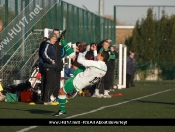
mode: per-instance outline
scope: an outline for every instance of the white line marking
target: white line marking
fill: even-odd
[[[106,108],[116,106],[127,103],[132,101],[141,99],[155,95],[162,93],[167,92],[171,90],[172,90],[174,89],[170,89],[163,91],[159,92],[149,95],[148,95],[141,97],[133,99],[119,103],[111,105],[105,106],[98,108],[98,109],[83,113],[75,115],[65,118],[66,119],[73,118],[78,116],[85,115],[91,113],[97,112],[98,110],[102,110]]]
[[[30,127],[22,129],[16,132],[25,132],[31,129],[33,129],[39,126],[30,126]]]
[[[87,112],[86,112],[79,114],[71,116],[70,116],[64,119],[68,119],[76,117],[83,115],[85,115],[91,113],[98,112],[96,111],[102,110],[106,108],[116,106],[127,103],[133,101],[141,99],[152,96],[166,92],[170,91],[175,89],[174,87],[173,89],[169,89],[164,91],[162,91],[148,95],[141,97],[133,99],[119,103],[111,105],[101,107],[97,109]],[[33,129],[39,126],[30,126],[30,127],[22,129],[23,130],[16,131],[19,132],[25,132],[31,129]]]

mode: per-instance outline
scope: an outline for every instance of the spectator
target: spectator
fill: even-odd
[[[97,53],[95,53],[97,51],[97,45],[94,42],[89,45],[90,46],[90,50],[89,51],[87,51],[87,53],[85,54],[85,57],[87,60],[93,60],[96,61],[97,59],[96,57],[97,57],[96,55],[97,55]],[[89,89],[90,90],[90,96],[93,96],[94,93],[95,93],[96,84],[92,85],[92,86],[91,85]],[[87,48],[88,48],[88,47]],[[88,50],[88,49],[87,49]]]
[[[0,18],[0,33],[2,31],[3,27],[3,22]],[[2,65],[3,67],[3,60],[1,58],[0,62],[0,70]],[[1,57],[2,51],[0,49],[0,57]],[[1,44],[2,40],[0,40],[0,46],[1,48]],[[0,76],[1,78],[1,74]]]
[[[45,46],[44,52],[42,56],[43,56],[43,63],[45,78],[44,95],[44,105],[48,105],[52,104],[50,102],[50,97],[53,92],[56,89],[54,89],[57,84],[55,83],[57,83],[56,72],[58,64],[58,60],[55,46],[55,42],[57,41],[57,35],[53,33],[52,33],[49,38],[50,38],[49,40],[45,42],[46,44],[46,48]]]
[[[43,57],[42,56],[46,45],[45,41],[49,40],[48,39],[47,37],[43,37],[43,39],[40,45],[39,50],[39,72],[40,72],[42,77],[41,80],[41,89],[40,87],[41,91],[41,96],[43,101],[44,93],[44,84],[45,86],[44,81],[45,83],[44,79],[44,75],[43,62]]]
[[[56,68],[56,73],[57,85],[54,86],[57,87],[53,89],[55,89],[53,93],[54,98],[54,102],[58,104],[58,95],[60,87],[61,73],[61,72],[63,68],[63,57],[65,56],[65,52],[63,46],[61,45],[59,35],[60,37],[60,33],[59,29],[55,29],[54,28],[53,33],[56,34],[58,39],[57,40],[55,43],[56,50],[58,61],[57,70]]]
[[[6,97],[7,96],[3,95],[2,91],[3,91],[3,88],[1,83],[2,83],[2,79],[0,79],[0,101],[4,101]],[[2,20],[0,20],[0,33],[2,30],[3,29],[3,23]],[[0,64],[0,66],[2,66],[2,63]],[[1,51],[0,51],[0,55],[1,55]],[[1,40],[0,40],[0,43],[1,43]],[[2,60],[1,61],[2,62]],[[0,68],[2,68],[0,67]]]
[[[2,90],[3,92],[3,88],[1,82],[2,84],[2,79],[0,79],[0,102],[4,101],[6,98],[6,97],[7,96],[3,95]]]
[[[114,91],[113,85],[114,83],[114,74],[113,74],[115,71],[115,62],[116,58],[118,58],[118,53],[115,51],[114,46],[110,46],[110,49],[111,55],[115,55],[117,57],[113,59],[111,59],[111,84],[112,84],[110,88],[111,91]]]
[[[135,63],[134,56],[135,54],[133,50],[131,53],[130,51],[130,54],[127,58],[127,63],[126,76],[126,88],[129,88],[130,86],[131,81],[133,74],[134,76]]]
[[[88,46],[86,42],[83,42],[78,46],[79,52],[84,52],[85,55],[87,51],[86,49],[88,49],[86,47]]]
[[[48,39],[47,37],[43,37],[42,41],[39,48],[39,70],[42,75],[43,73],[43,60],[42,56],[45,46],[45,41],[49,40]]]
[[[101,86],[98,88],[103,87],[104,87],[104,92],[103,89],[99,89],[100,90],[96,89],[94,97],[102,98],[101,97],[107,98],[111,98],[110,94],[109,96],[109,91],[112,86],[113,83],[111,77],[112,79],[113,74],[112,69],[112,64],[111,60],[116,58],[117,57],[113,54],[111,52],[109,48],[110,43],[108,43],[112,41],[110,40],[105,40],[107,41],[102,41],[103,43],[102,42],[102,47],[99,51],[99,52],[106,51],[108,52],[109,56],[108,61],[106,61],[107,69],[107,71],[105,75],[101,80],[100,85],[97,86]],[[100,91],[102,92],[99,93],[99,92]]]
[[[107,69],[107,71],[103,79],[102,78],[102,83],[104,83],[104,96],[102,93],[97,97],[111,98],[111,95],[110,97],[109,92],[112,86],[113,86],[113,82],[111,82],[113,74],[112,71],[112,64],[111,60],[116,58],[117,57],[113,54],[111,52],[109,48],[109,47],[111,40],[106,40],[108,41],[104,41],[102,44],[102,48],[98,51],[100,52],[105,51],[107,51],[109,55],[108,61],[106,61]]]
[[[76,49],[75,50],[77,56],[79,52],[79,47],[81,43],[82,42],[76,42]]]
[[[104,39],[106,40],[103,40],[99,43],[98,43],[97,47],[97,51],[99,54],[99,50],[103,47],[103,43],[106,41],[106,42],[111,43],[113,41],[109,39]]]
[[[134,73],[135,75],[134,71],[131,77],[131,87],[135,87],[134,82]],[[136,53],[134,53],[133,62],[134,60],[134,66],[136,62]],[[130,51],[130,53],[131,55],[133,51]],[[134,70],[135,70],[135,69],[134,68]]]

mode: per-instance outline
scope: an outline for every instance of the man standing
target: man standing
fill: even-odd
[[[114,91],[113,85],[114,83],[114,79],[115,65],[115,61],[118,57],[118,54],[115,50],[113,46],[110,46],[111,55],[115,55],[115,59],[111,59],[111,82],[112,86],[111,84],[110,89],[112,91]]]
[[[57,66],[56,73],[57,85],[55,86],[55,90],[53,91],[53,95],[55,99],[56,103],[58,99],[58,95],[60,87],[61,73],[61,72],[63,68],[63,59],[61,59],[65,56],[65,52],[63,46],[61,44],[59,38],[60,40],[59,36],[60,38],[60,31],[59,29],[55,29],[54,28],[53,33],[57,35],[57,41],[55,42],[55,46],[58,60],[58,64]]]
[[[52,104],[50,102],[50,97],[53,92],[55,89],[55,85],[57,85],[56,72],[57,67],[58,65],[58,61],[55,45],[54,45],[57,40],[57,35],[53,33],[52,33],[49,38],[51,39],[45,42],[46,44],[43,55],[42,54],[43,58],[43,63],[45,78],[44,95],[44,105],[48,105]]]
[[[126,79],[126,88],[129,88],[130,86],[130,82],[131,84],[132,76],[134,75],[135,63],[134,56],[135,54],[133,50],[131,53],[130,51],[130,54],[127,58],[127,65],[126,74],[127,72]]]
[[[108,52],[109,56],[108,61],[106,61],[107,69],[107,71],[105,75],[102,79],[102,83],[104,83],[104,96],[103,94],[99,94],[99,96],[97,91],[95,94],[97,94],[99,98],[103,97],[106,98],[111,98],[110,94],[109,96],[109,91],[111,88],[113,84],[112,79],[113,73],[111,72],[113,67],[112,66],[112,62],[111,60],[116,58],[115,54],[112,54],[109,48],[110,43],[108,43],[112,41],[105,40],[107,41],[103,41],[102,46],[102,47],[99,51],[99,52],[106,51]]]

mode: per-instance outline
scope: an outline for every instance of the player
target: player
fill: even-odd
[[[90,85],[93,85],[99,81],[101,77],[103,77],[106,73],[107,67],[105,63],[109,57],[109,56],[108,52],[105,51],[101,52],[97,55],[97,61],[90,60],[86,60],[84,55],[83,53],[79,53],[77,60],[77,62],[87,68],[84,69],[80,67],[78,68],[74,71],[74,77],[68,79],[63,87],[64,88],[60,88],[59,93],[59,101],[60,107],[59,111],[54,114],[53,116],[67,115],[66,114],[66,110],[65,106],[66,102],[66,94],[75,90],[78,91],[79,91],[86,87]],[[66,46],[69,50],[70,52],[70,47],[69,49],[66,41],[62,39],[61,42],[64,47]],[[75,61],[75,56],[72,56],[72,60]],[[73,53],[68,53],[71,54]]]

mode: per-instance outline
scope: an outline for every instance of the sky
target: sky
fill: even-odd
[[[104,0],[104,15],[109,15],[113,16],[114,12],[114,5],[117,5],[117,13],[117,18],[121,20],[118,21],[134,24],[132,23],[135,23],[136,19],[140,19],[145,16],[147,10],[150,6],[154,6],[154,9],[156,14],[158,11],[158,7],[156,7],[153,5],[159,5],[174,6],[174,7],[165,7],[166,12],[171,15],[175,12],[175,5],[175,0]],[[98,14],[99,10],[99,0],[64,0],[64,1],[85,9],[86,8],[90,11],[95,13]],[[138,6],[136,7],[128,7],[118,6],[119,5],[131,5]],[[137,7],[142,5],[149,6],[147,7]],[[161,7],[160,10],[164,8],[162,7]],[[84,5],[85,7],[85,8],[83,7]]]

